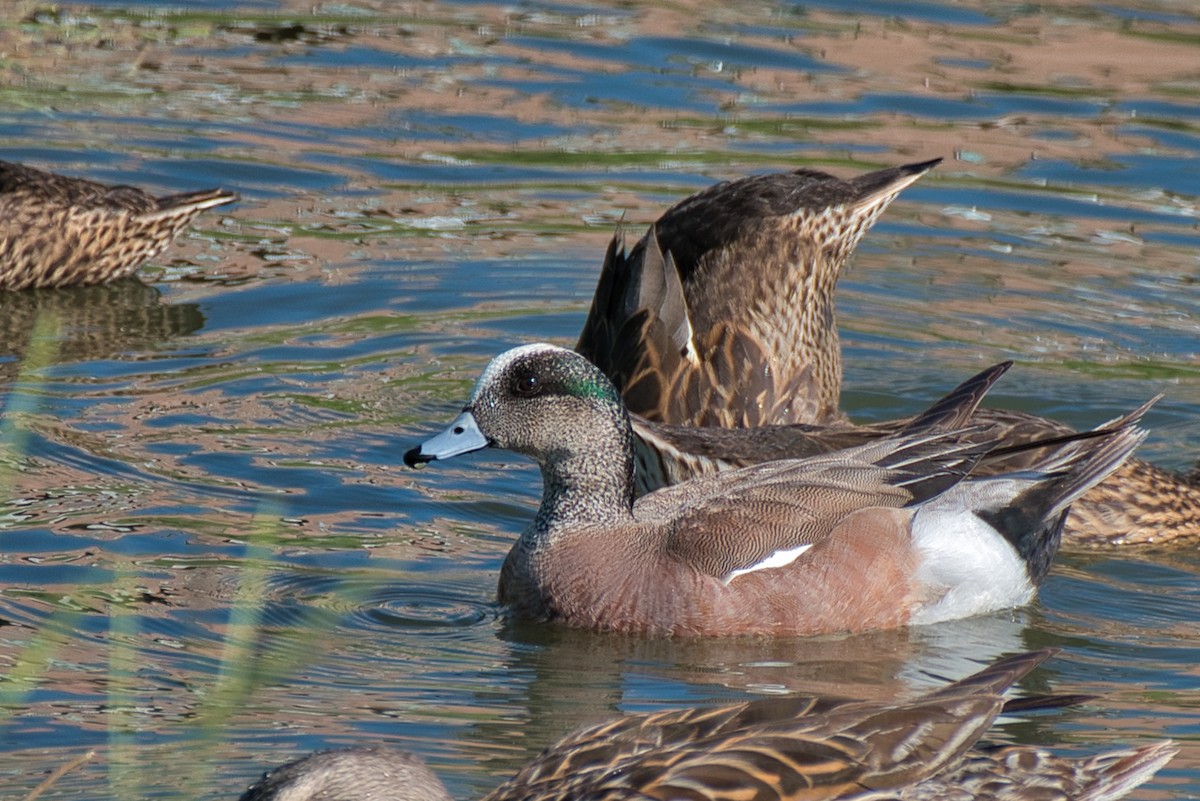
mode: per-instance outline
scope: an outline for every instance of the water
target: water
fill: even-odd
[[[492,598],[499,561],[538,503],[537,472],[512,454],[484,453],[416,474],[402,467],[401,452],[450,420],[485,361],[504,347],[536,339],[570,344],[580,329],[606,243],[621,216],[637,231],[677,198],[720,179],[805,163],[844,174],[942,155],[944,165],[905,193],[864,242],[838,293],[847,366],[845,406],[864,421],[913,412],[980,367],[1010,357],[1019,362],[993,394],[995,402],[1092,426],[1163,391],[1145,456],[1184,469],[1200,454],[1198,162],[1200,19],[1191,3],[1162,1],[1096,6],[894,2],[850,14],[844,4],[618,5],[305,3],[99,3],[89,9],[24,4],[0,26],[0,157],[167,191],[221,185],[242,192],[240,205],[211,214],[133,284],[1,298],[4,453],[0,543],[0,788],[19,799],[49,772],[93,748],[96,756],[62,776],[43,798],[231,798],[265,767],[319,747],[380,740],[421,752],[459,798],[477,797],[572,726],[623,713],[803,689],[888,698],[1013,650],[1057,644],[1065,650],[1026,686],[1103,694],[1101,702],[997,729],[996,736],[1081,754],[1170,735],[1184,750],[1137,798],[1191,798],[1199,792],[1200,559],[1193,550],[1063,555],[1033,608],[925,629],[823,640],[677,642],[619,638],[506,623]]]

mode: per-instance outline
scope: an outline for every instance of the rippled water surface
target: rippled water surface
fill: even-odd
[[[681,642],[619,638],[507,623],[492,600],[499,562],[537,505],[536,469],[508,453],[483,453],[415,474],[402,466],[401,452],[450,420],[490,355],[530,339],[572,344],[584,317],[607,240],[622,216],[637,231],[679,197],[722,178],[805,165],[844,174],[940,156],[944,164],[903,195],[864,241],[838,295],[846,359],[845,407],[865,421],[914,411],[983,365],[1015,358],[993,401],[1091,426],[1164,391],[1144,455],[1176,469],[1200,457],[1200,231],[1200,12],[1185,0],[1112,3],[919,2],[771,4],[335,3],[105,3],[88,8],[21,2],[0,24],[0,158],[166,191],[219,185],[241,192],[240,204],[210,213],[134,283],[0,297],[0,498],[0,796],[20,799],[52,771],[93,750],[42,798],[232,798],[265,767],[319,747],[381,740],[421,752],[459,798],[476,798],[570,727],[621,713],[802,689],[891,698],[1009,651],[1056,644],[1065,650],[1027,685],[1103,694],[1101,702],[997,729],[996,736],[1080,754],[1166,736],[1182,741],[1182,754],[1135,798],[1190,798],[1200,793],[1200,559],[1194,550],[1063,554],[1033,608],[925,629],[829,640]]]

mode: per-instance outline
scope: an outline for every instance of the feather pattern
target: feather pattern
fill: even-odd
[[[709,709],[683,709],[630,716],[579,729],[556,742],[485,797],[485,801],[635,801],[681,799],[692,801],[869,801],[889,799],[900,801],[1069,801],[1112,801],[1148,779],[1177,753],[1170,740],[1076,760],[1026,746],[979,748],[979,740],[1006,706],[1003,693],[1055,652],[1039,651],[1004,658],[973,675],[906,701],[881,703],[806,695],[765,699]],[[444,787],[413,755],[384,749],[353,748],[315,754],[270,772],[244,794],[241,801],[451,801]],[[1062,696],[1059,704],[1071,703],[1075,696]]]
[[[15,163],[0,161],[0,291],[96,284],[128,277],[145,261],[164,251],[201,211],[237,200],[237,194],[215,189],[156,198],[135,187],[110,185],[59,175]]]
[[[833,317],[833,293],[837,276],[860,239],[897,195],[941,160],[879,170],[846,181],[809,168],[724,182],[690,197],[670,208],[627,253],[621,229],[609,245],[591,308],[576,349],[598,365],[618,387],[631,411],[652,421],[695,426],[753,426],[841,419],[836,396],[823,388],[841,381],[840,349]]]

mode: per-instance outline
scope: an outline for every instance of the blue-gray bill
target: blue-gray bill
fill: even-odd
[[[431,461],[450,458],[454,456],[488,447],[489,442],[479,429],[476,420],[470,411],[463,411],[444,431],[427,440],[422,444],[407,451],[403,458],[406,465],[412,468],[419,468]]]

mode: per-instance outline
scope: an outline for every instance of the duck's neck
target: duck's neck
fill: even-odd
[[[543,484],[543,498],[533,524],[526,532],[526,536],[545,542],[574,527],[592,524],[604,524],[627,520],[631,517],[634,498],[634,459],[632,433],[628,417],[622,412],[589,430],[585,447],[577,445],[547,454],[540,462]]]
[[[807,317],[801,336],[804,341],[800,350],[811,354],[812,371],[817,387],[817,409],[814,420],[804,422],[822,423],[840,416],[839,406],[842,371],[841,353],[834,296],[838,270],[832,270],[831,274],[823,276],[814,283],[812,294],[806,301]]]
[[[772,361],[772,368],[782,376],[800,377],[807,374],[807,391],[796,406],[785,413],[769,420],[773,423],[822,423],[840,416],[838,409],[842,372],[841,356],[834,299],[837,281],[846,257],[839,252],[824,251],[800,254],[769,292],[765,292],[749,321],[753,334],[764,346]]]

